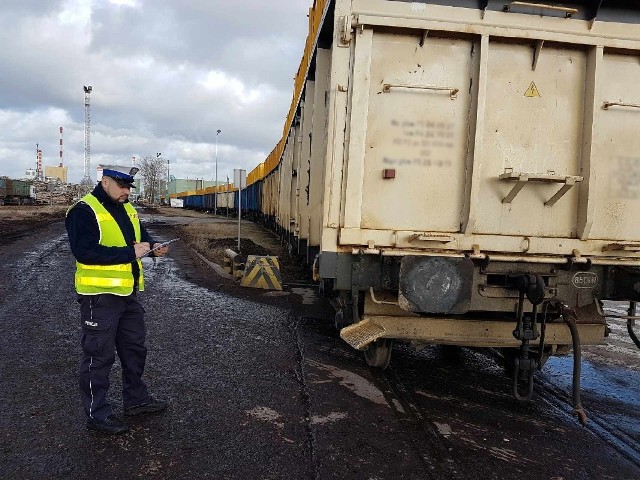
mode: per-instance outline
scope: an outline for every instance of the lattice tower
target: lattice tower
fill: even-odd
[[[82,182],[83,185],[91,185],[92,183],[90,173],[90,123],[91,119],[90,108],[90,97],[92,90],[92,86],[84,86],[85,98],[85,128],[84,151],[84,176]]]

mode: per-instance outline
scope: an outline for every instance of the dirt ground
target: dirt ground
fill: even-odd
[[[175,235],[193,249],[202,255],[208,260],[221,266],[224,264],[225,250],[230,249],[241,254],[244,258],[248,255],[267,255],[278,256],[283,282],[291,284],[309,282],[310,268],[301,265],[299,259],[289,254],[288,250],[274,233],[255,223],[243,220],[241,226],[241,236],[240,251],[238,251],[237,244],[238,225],[237,218],[216,217],[206,213],[189,210],[166,208],[146,208],[141,210],[141,214],[147,216],[150,224],[157,231],[166,231],[168,236]],[[182,221],[185,217],[194,219],[189,223]],[[171,222],[172,217],[176,219],[176,223]]]
[[[333,326],[333,312],[311,288],[295,288],[282,292],[248,289],[223,282],[190,247],[204,223],[211,226],[201,236],[215,261],[215,252],[231,228],[226,219],[191,211],[141,212],[142,221],[159,241],[182,236],[165,259],[144,259],[147,288],[144,293],[149,353],[145,375],[154,395],[170,402],[165,414],[130,419],[130,432],[114,439],[87,431],[78,399],[76,371],[81,331],[73,286],[74,264],[61,219],[29,232],[0,251],[0,319],[3,326],[0,347],[0,479],[92,479],[98,478],[203,479],[454,479],[483,478],[613,480],[639,478],[638,439],[640,384],[639,371],[587,360],[584,364],[583,401],[594,427],[580,427],[570,413],[571,357],[551,359],[537,380],[534,401],[525,405],[510,398],[511,382],[492,359],[472,349],[461,349],[453,356],[434,346],[418,351],[406,345],[397,345],[388,370],[369,369],[362,356],[339,339]],[[244,237],[265,248],[281,245],[271,233],[243,221]],[[121,377],[113,371],[110,397],[117,414],[121,414]],[[620,429],[621,445],[602,439]]]
[[[0,245],[3,245],[31,231],[34,226],[43,226],[47,224],[64,218],[68,206],[0,206]]]
[[[139,210],[141,214],[148,217],[155,230],[179,237],[190,247],[201,254],[210,261],[222,266],[224,262],[224,253],[227,248],[237,251],[237,219],[218,216],[213,224],[207,222],[215,217],[206,213],[180,209],[144,207]],[[288,251],[274,234],[261,226],[244,220],[241,226],[241,248],[239,253],[243,255],[273,255],[278,257],[284,282],[291,283],[308,282],[309,269],[301,267],[297,259],[290,256]],[[0,246],[31,232],[35,229],[64,218],[68,206],[0,206]],[[182,219],[185,217],[194,219],[193,223],[185,223],[180,220],[176,223],[169,223],[168,218]]]

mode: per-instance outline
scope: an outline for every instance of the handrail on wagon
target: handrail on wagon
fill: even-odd
[[[450,87],[446,87],[423,85],[417,85],[395,84],[384,84],[382,91],[385,93],[390,93],[392,88],[403,88],[412,89],[427,90],[444,91],[448,91],[451,99],[454,100],[460,90],[458,88]]]
[[[409,242],[411,243],[420,241],[421,242],[428,242],[449,243],[454,241],[454,237],[450,235],[435,233],[423,233],[410,235]]]
[[[538,8],[555,11],[562,12],[566,14],[566,18],[570,18],[571,16],[576,14],[580,11],[576,8],[557,6],[545,4],[541,4],[533,2],[513,1],[508,4],[504,5],[503,9],[506,13],[511,11],[511,7],[515,6],[528,7]]]
[[[605,101],[602,108],[607,111],[610,107],[615,106],[617,106],[635,108],[640,108],[640,104],[636,104],[621,102],[611,102]]]
[[[640,242],[615,242],[605,245],[602,249],[603,252],[617,251],[640,252]]]
[[[575,184],[583,181],[585,177],[570,175],[556,175],[553,171],[546,174],[518,172],[514,172],[510,169],[505,169],[505,172],[499,175],[499,180],[508,181],[515,181],[517,182],[506,197],[502,201],[502,203],[511,203],[528,182],[549,183],[556,183],[563,184],[553,197],[543,204],[552,208]]]

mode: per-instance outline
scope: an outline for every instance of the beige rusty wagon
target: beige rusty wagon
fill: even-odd
[[[324,293],[337,303],[336,324],[343,339],[363,351],[370,366],[387,366],[394,341],[499,348],[512,371],[514,396],[530,399],[534,373],[552,355],[576,350],[576,366],[580,366],[579,345],[604,343],[608,332],[601,300],[609,299],[629,301],[629,331],[635,319],[635,302],[640,299],[640,13],[630,2],[580,1],[439,0],[435,1],[317,0],[309,15],[310,32],[296,81],[293,100],[282,138],[249,183],[262,182],[262,215],[312,267]]]

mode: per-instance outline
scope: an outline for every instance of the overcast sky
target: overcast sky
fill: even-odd
[[[36,166],[36,142],[43,151],[43,165],[59,164],[59,126],[64,127],[64,164],[69,167],[69,182],[80,182],[84,171],[84,85],[91,85],[91,177],[95,181],[97,164],[130,164],[132,158],[160,153],[170,161],[171,174],[179,178],[214,179],[216,130],[223,130],[218,139],[218,177],[220,181],[238,167],[249,171],[263,160],[280,138],[292,96],[293,80],[301,59],[308,28],[307,12],[314,0],[2,0],[0,27],[0,176],[23,178],[27,169]]]

